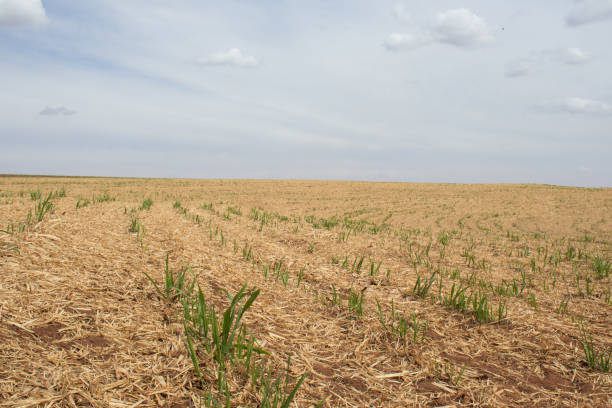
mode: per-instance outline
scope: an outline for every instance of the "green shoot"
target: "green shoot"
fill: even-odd
[[[139,208],[139,210],[149,210],[153,204],[153,200],[150,198],[146,198],[148,199],[145,199]]]

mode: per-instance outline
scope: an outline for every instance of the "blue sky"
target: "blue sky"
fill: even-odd
[[[612,49],[612,0],[472,1],[246,1],[126,0],[120,1],[0,0],[0,173],[217,178],[288,178],[436,182],[521,182],[589,186],[612,186]]]

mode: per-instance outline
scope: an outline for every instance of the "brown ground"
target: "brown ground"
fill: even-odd
[[[78,178],[0,177],[0,230],[0,271],[0,407],[77,407],[198,406],[203,392],[186,349],[180,307],[162,301],[143,272],[162,282],[166,253],[174,270],[190,264],[206,296],[221,308],[225,303],[221,287],[233,294],[245,283],[263,290],[245,317],[246,326],[271,355],[272,366],[281,369],[290,355],[292,375],[309,374],[291,406],[309,408],[325,398],[324,407],[476,406],[480,407],[539,406],[603,407],[612,404],[612,375],[587,367],[582,346],[581,326],[591,335],[597,354],[612,349],[611,277],[597,277],[592,265],[595,256],[610,262],[612,235],[612,189],[587,189],[529,185],[454,185],[301,181],[161,180]],[[453,283],[486,292],[496,312],[498,303],[506,301],[507,315],[502,322],[478,323],[471,313],[463,314],[444,304]],[[405,339],[384,330],[377,316],[377,298],[388,319],[391,303],[412,323],[412,313],[428,325],[424,337],[413,343],[411,325]],[[33,222],[18,230],[38,201],[31,200],[30,191],[54,192],[64,188],[67,196],[53,198],[54,208],[40,223]],[[261,396],[254,387],[244,387],[244,375],[237,369],[230,372],[233,406],[257,406]],[[282,259],[290,272],[287,286],[273,276],[264,277],[263,265]],[[504,282],[521,281],[524,273],[527,284],[520,296],[501,295],[493,289]],[[424,299],[412,293],[418,274],[427,279],[437,269],[435,282]],[[364,292],[364,316],[359,316],[346,306],[350,289]],[[106,194],[116,199],[76,208],[77,199]],[[252,217],[252,207],[273,214],[264,226]],[[345,243],[339,238],[351,220],[363,230],[353,230]],[[145,228],[144,235],[128,231],[133,217]],[[336,226],[311,225],[335,215],[339,222]],[[370,260],[381,264],[378,275],[369,276]],[[365,257],[361,271],[350,270],[356,257]],[[137,209],[148,196],[154,201],[149,211]],[[331,303],[333,287],[341,297],[340,305]],[[244,247],[251,247],[254,259],[243,259]],[[210,358],[201,354],[203,369],[211,365]],[[303,267],[303,279],[298,289],[296,276]],[[445,233],[450,237],[446,247],[438,237]],[[228,212],[228,207],[241,210],[241,216]],[[569,247],[576,249],[576,257],[567,254]],[[185,212],[172,206],[178,200]],[[565,298],[567,310],[558,310]],[[213,210],[201,207],[212,202]]]

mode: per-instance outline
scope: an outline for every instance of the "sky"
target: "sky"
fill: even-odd
[[[584,186],[612,186],[612,0],[423,1],[345,0],[228,0],[224,2],[200,0],[0,0],[0,173],[155,177],[313,179],[469,183],[536,183]]]

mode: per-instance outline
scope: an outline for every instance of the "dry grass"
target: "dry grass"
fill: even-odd
[[[610,301],[610,277],[605,275],[605,262],[612,258],[612,189],[586,189],[528,185],[456,185],[296,181],[161,180],[80,178],[0,177],[0,230],[0,262],[0,407],[58,406],[75,407],[197,406],[214,379],[206,375],[200,384],[187,351],[180,306],[163,300],[142,272],[161,282],[167,253],[172,267],[191,266],[205,295],[220,310],[228,304],[223,288],[234,294],[245,283],[262,291],[244,318],[245,326],[270,354],[270,365],[280,373],[290,355],[292,376],[308,374],[291,406],[312,407],[322,400],[325,407],[488,406],[609,406],[612,402],[612,375],[586,365],[582,330],[588,333],[599,356],[612,349],[612,307]],[[470,304],[464,314],[446,303],[453,284],[486,295],[495,318],[478,322]],[[257,406],[262,396],[239,366],[227,372],[233,406]],[[38,222],[26,219],[36,205],[29,192],[40,190],[43,196],[64,188],[67,196],[52,198],[53,208]],[[398,321],[405,319],[407,336],[389,328],[392,302]],[[420,296],[413,290],[418,276],[425,282],[435,273],[431,288]],[[214,365],[210,356],[199,354],[204,371]],[[274,263],[282,260],[285,269],[278,279],[274,272]],[[355,300],[363,293],[362,315],[358,314]],[[499,303],[506,305],[501,323],[497,315]],[[592,265],[595,257],[604,263],[603,272]],[[378,299],[387,328],[379,322]],[[520,292],[512,293],[512,282]]]

